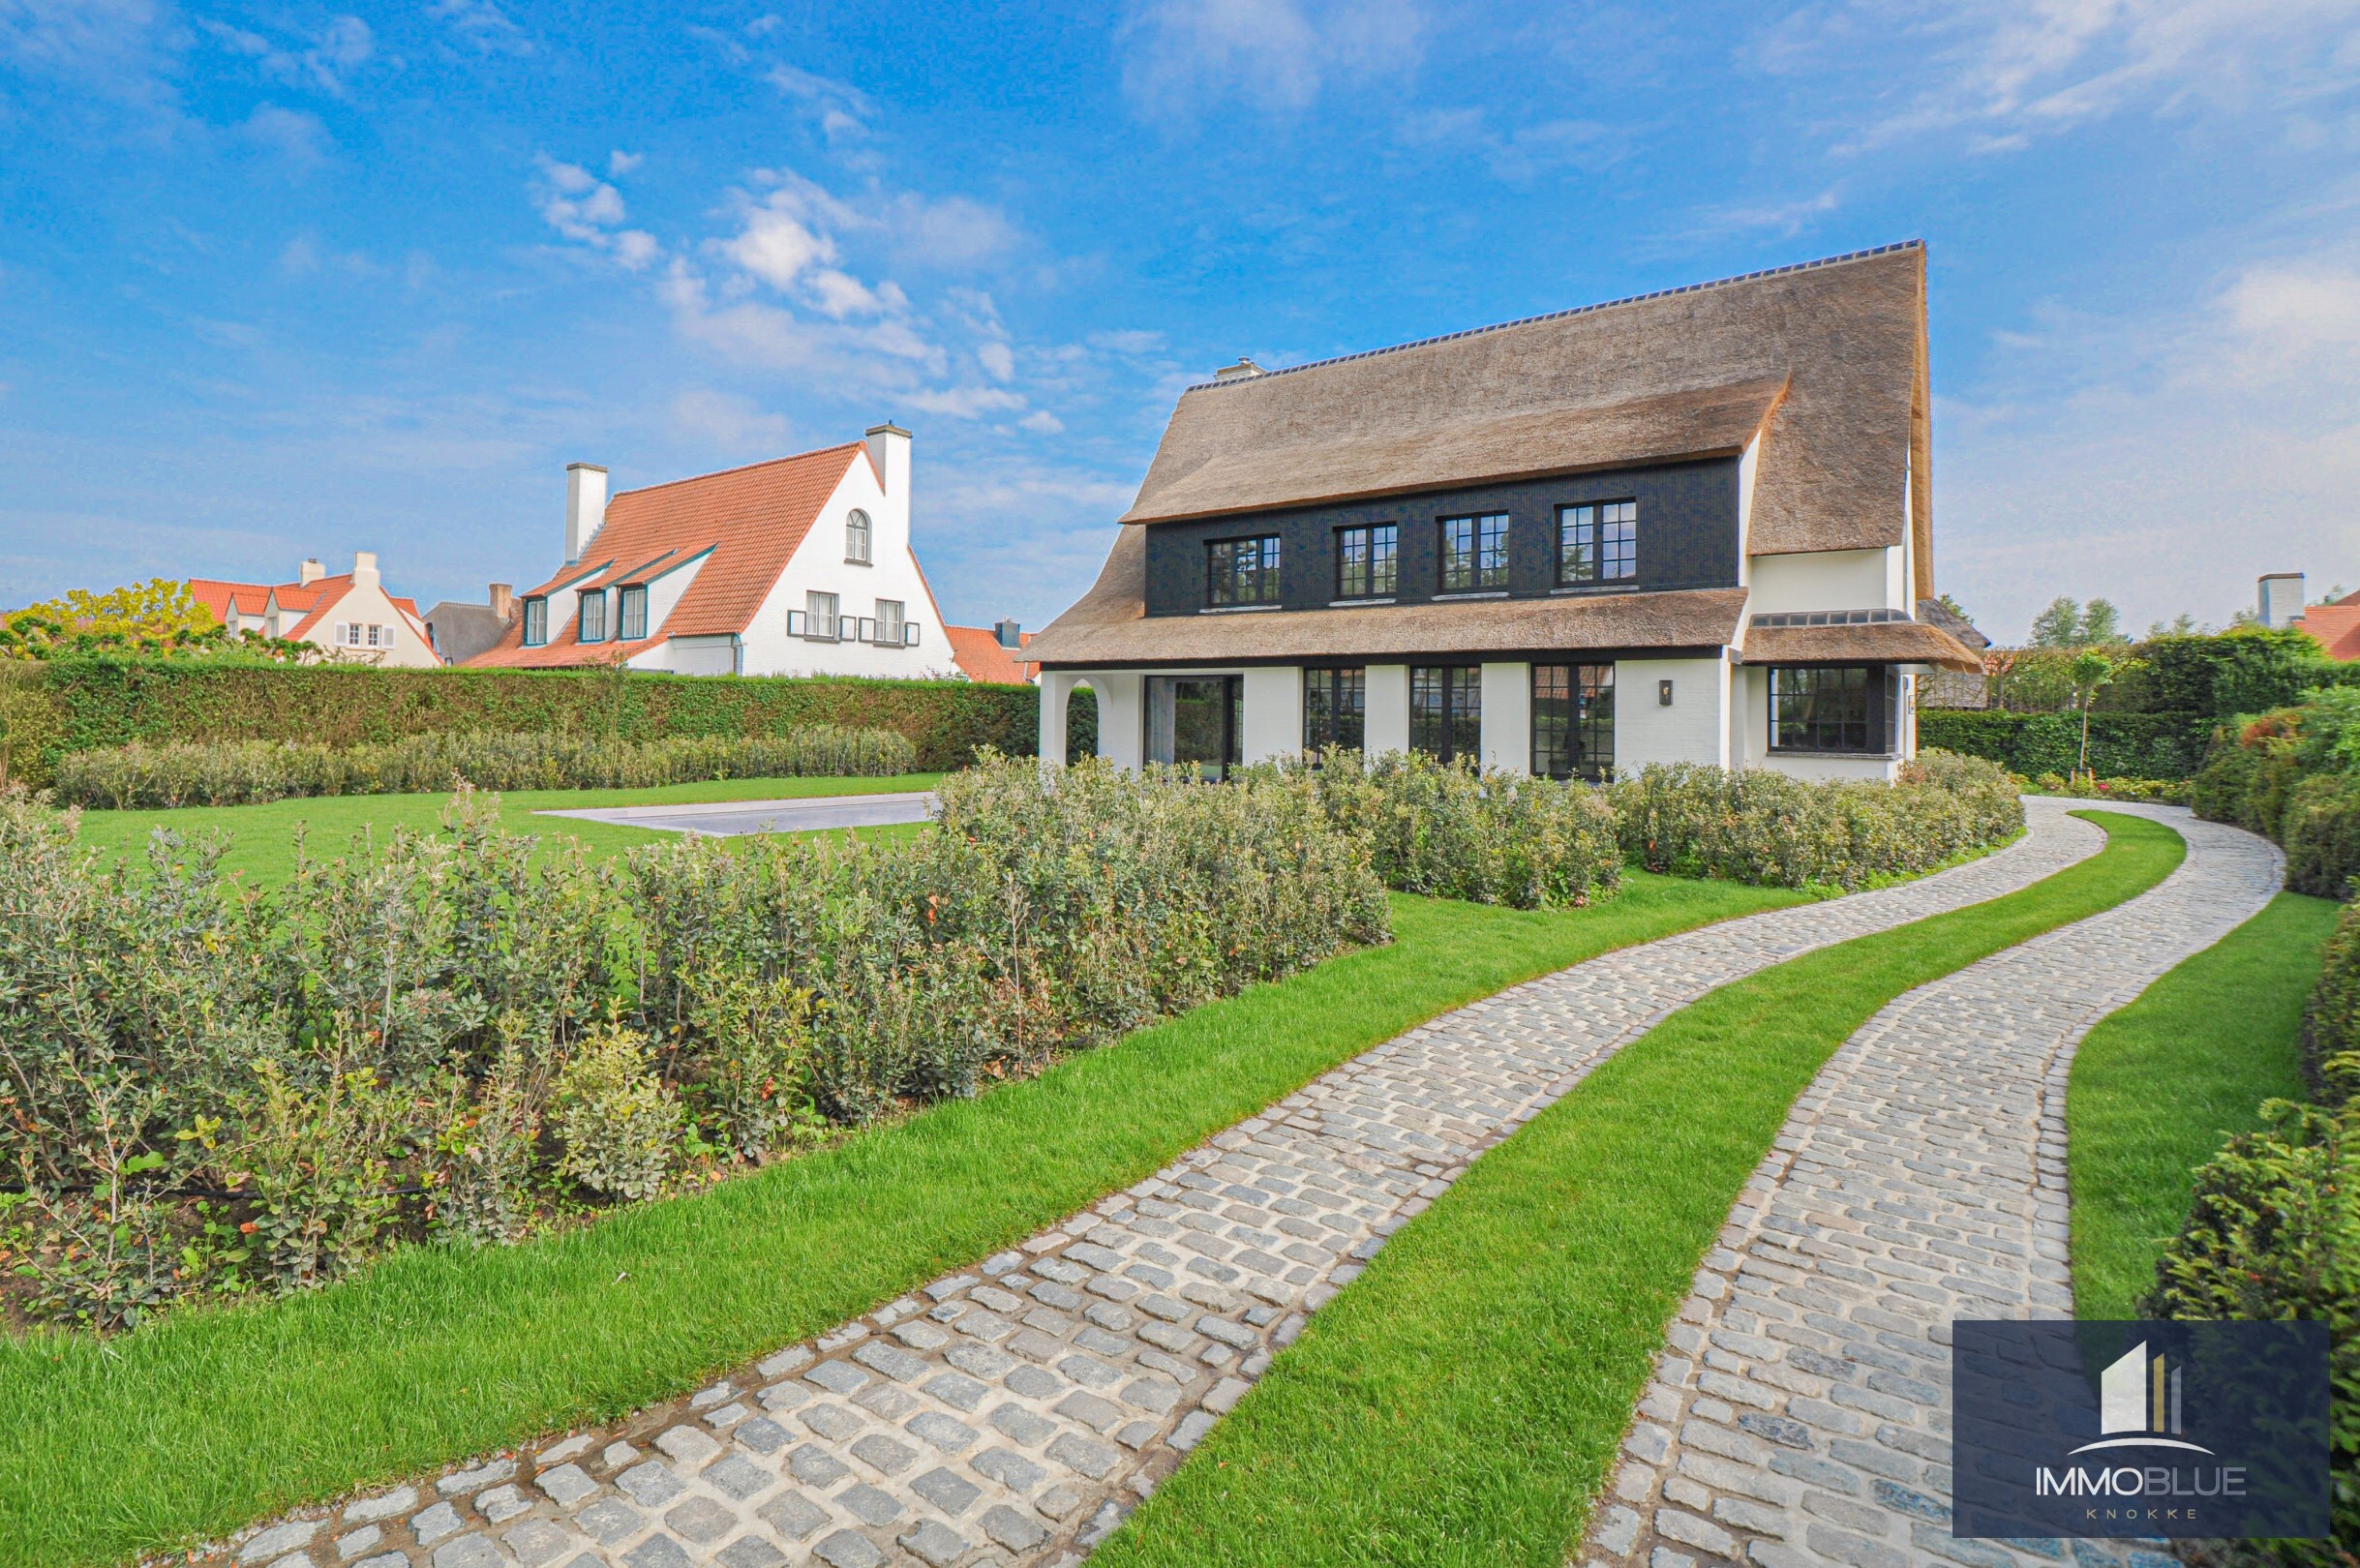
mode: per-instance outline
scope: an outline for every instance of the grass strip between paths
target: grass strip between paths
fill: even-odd
[[[2183,859],[2186,845],[2167,826],[2117,814],[2082,813],[2103,825],[2110,840],[2102,854],[2009,896],[1809,953],[1711,992],[1617,1053],[1570,1094],[1493,1150],[1379,1252],[1364,1275],[1321,1312],[1245,1400],[1093,1559],[1093,1568],[1363,1564],[1559,1568],[1579,1538],[1676,1312],[1702,1258],[1799,1096],[1831,1054],[1891,998],[2032,937],[2118,904],[2161,881]]]
[[[593,1226],[510,1249],[413,1249],[322,1292],[247,1309],[190,1311],[110,1342],[58,1335],[0,1343],[0,1566],[106,1563],[225,1532],[261,1517],[672,1396],[775,1346],[811,1335],[1014,1242],[1133,1182],[1339,1063],[1453,1007],[1605,951],[1746,913],[1807,901],[1795,892],[1632,874],[1617,898],[1588,910],[1530,913],[1407,897],[1393,900],[1396,939],[1146,1030],[971,1101],[948,1102],[705,1193],[628,1209]]]
[[[2331,900],[2284,892],[2217,945],[2183,961],[2130,1006],[2102,1022],[2078,1047],[2071,1070],[2067,1107],[2072,1212],[2072,1270],[2078,1317],[2134,1319],[2137,1300],[2154,1284],[2157,1258],[2187,1219],[2194,1169],[2215,1155],[2231,1133],[2259,1127],[2258,1107],[2266,1098],[2305,1098],[2298,1061],[2301,1017],[2342,906]]]
[[[374,829],[380,845],[396,827],[426,832],[437,829],[449,797],[447,793],[313,797],[233,806],[120,810],[84,809],[77,842],[116,858],[142,855],[151,831],[163,827],[190,835],[220,829],[232,837],[222,868],[259,887],[277,887],[293,875],[293,831],[298,823],[308,827],[308,852],[316,860],[341,856],[363,829]],[[533,814],[545,810],[811,798],[931,790],[941,773],[871,777],[813,776],[696,781],[639,789],[500,792],[500,825],[507,832],[538,834],[547,842],[561,836],[579,840],[587,852],[606,859],[644,843],[679,840],[679,832]],[[907,836],[912,827],[859,829],[862,838]]]

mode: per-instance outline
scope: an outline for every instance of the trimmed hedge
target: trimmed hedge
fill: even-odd
[[[1028,685],[841,678],[720,678],[604,671],[420,670],[76,656],[0,670],[0,745],[9,775],[37,787],[48,782],[63,753],[181,740],[296,740],[343,746],[445,732],[558,732],[639,741],[672,738],[777,736],[822,726],[893,730],[912,741],[920,770],[957,769],[986,745],[1009,755],[1033,755],[1038,750],[1038,689]]]
[[[1923,709],[1918,715],[1920,746],[1985,758],[2026,777],[2073,771],[2080,755],[2080,715],[2076,713],[2025,714],[2011,711]],[[2213,720],[2200,712],[2097,712],[2090,714],[2088,765],[2099,775],[2177,780],[2193,777],[2204,761]]]
[[[447,791],[455,781],[499,791],[645,788],[694,780],[813,776],[888,777],[912,771],[913,747],[906,738],[891,730],[843,731],[824,725],[776,737],[672,737],[641,742],[546,732],[500,735],[445,733],[341,748],[296,741],[175,742],[64,754],[57,763],[52,793],[60,804],[124,809],[234,805],[291,798]]]

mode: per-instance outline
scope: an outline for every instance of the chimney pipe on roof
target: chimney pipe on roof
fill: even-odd
[[[608,470],[603,467],[583,462],[567,465],[566,535],[566,562],[570,564],[581,559],[603,524],[608,496]]]
[[[866,446],[880,477],[882,487],[887,497],[905,498],[910,479],[912,434],[889,422],[869,429],[865,434]]]
[[[513,593],[512,585],[503,583],[489,584],[488,598],[489,607],[496,617],[504,621],[511,618],[513,611]]]
[[[1215,382],[1225,382],[1262,376],[1267,373],[1248,357],[1242,355],[1237,363],[1217,370],[1214,377]]]
[[[324,568],[318,558],[306,558],[299,564],[297,584],[307,586],[324,576]]]
[[[994,624],[995,641],[1004,648],[1016,649],[1023,646],[1020,623],[1014,618],[1004,618]]]
[[[2259,621],[2265,627],[2284,627],[2302,618],[2305,610],[2305,576],[2299,572],[2262,575],[2257,582]]]
[[[377,555],[372,552],[356,552],[351,577],[354,588],[378,588],[380,583]]]

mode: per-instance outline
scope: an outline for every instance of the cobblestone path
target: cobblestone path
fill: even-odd
[[[1644,1561],[1651,1568],[1743,1562],[1767,1568],[1843,1563],[1850,1568],[2176,1568],[2176,1560],[2130,1543],[1952,1541],[1950,1523],[1950,1324],[1954,1318],[2072,1317],[2064,1096],[2073,1048],[2088,1030],[2181,960],[2216,942],[2265,905],[2282,882],[2278,851],[2254,834],[2194,821],[2184,809],[2109,806],[2171,822],[2189,842],[2188,859],[2166,882],[2121,906],[1998,954],[1894,1000],[1845,1044],[1800,1099],[1699,1273],[1624,1445],[1624,1462],[1575,1561],[1598,1568]]]
[[[1608,954],[1458,1010],[1376,1047],[1056,1229],[622,1426],[570,1437],[250,1533],[221,1555],[241,1568],[621,1568],[1037,1564],[1077,1560],[1169,1472],[1392,1231],[1423,1209],[1484,1150],[1569,1090],[1602,1058],[1706,991],[1807,950],[2008,893],[2098,851],[2103,834],[2055,802],[2033,802],[2027,837],[1999,855],[1909,885],[1740,920]]]

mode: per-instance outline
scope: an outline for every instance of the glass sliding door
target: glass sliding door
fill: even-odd
[[[1148,681],[1148,761],[1191,769],[1205,779],[1220,780],[1240,763],[1242,726],[1242,678],[1235,676],[1151,677]]]
[[[1481,698],[1481,669],[1476,666],[1446,666],[1442,667],[1413,667],[1410,672],[1410,742],[1412,749],[1424,751],[1446,763],[1462,757],[1480,761]]]
[[[1531,770],[1537,775],[1558,778],[1578,777],[1593,782],[1612,781],[1614,755],[1614,665],[1535,665],[1532,669],[1532,737]]]

